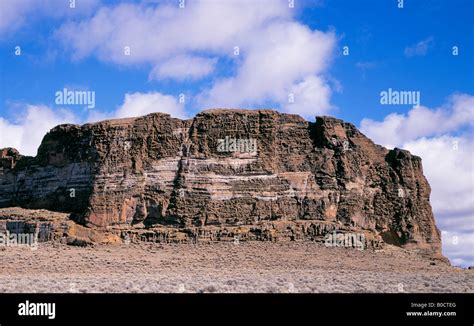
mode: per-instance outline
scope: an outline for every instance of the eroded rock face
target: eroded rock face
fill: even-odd
[[[191,120],[181,120],[159,113],[136,118],[105,121],[93,124],[57,126],[46,135],[35,158],[21,156],[15,149],[0,150],[0,207],[17,206],[71,212],[77,221],[88,226],[105,227],[124,225],[191,228],[196,227],[228,228],[279,221],[307,225],[330,224],[346,230],[369,232],[388,243],[440,252],[440,234],[435,225],[429,200],[430,188],[422,170],[421,159],[402,149],[388,150],[374,143],[358,131],[353,125],[331,117],[318,117],[313,124],[296,115],[284,114],[269,110],[216,110],[203,111]]]

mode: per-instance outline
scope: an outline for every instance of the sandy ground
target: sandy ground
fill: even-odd
[[[43,243],[35,250],[23,247],[0,247],[0,292],[295,292],[474,292],[474,271],[452,267],[441,261],[423,258],[412,252],[389,246],[380,251],[339,248],[328,248],[316,243],[299,243],[241,242],[237,245],[231,242],[208,244],[154,244],[104,245],[85,248],[74,247],[55,243]]]

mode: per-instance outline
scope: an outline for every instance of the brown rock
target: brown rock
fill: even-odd
[[[74,219],[87,226],[103,227],[176,228],[184,229],[216,227],[220,231],[247,226],[259,226],[244,232],[248,237],[301,239],[307,239],[335,229],[350,232],[370,233],[375,244],[379,238],[388,243],[440,254],[440,234],[435,224],[429,200],[430,188],[422,170],[421,159],[402,149],[389,150],[375,144],[352,125],[331,117],[318,117],[313,124],[296,115],[284,114],[269,110],[217,110],[203,111],[191,120],[181,120],[159,113],[137,118],[113,120],[83,125],[61,125],[54,128],[45,136],[35,158],[23,157],[12,149],[1,150],[0,191],[0,207],[20,206],[26,208],[40,208],[73,213]],[[172,233],[179,240],[188,237],[180,233]],[[289,224],[281,230],[277,222]],[[326,231],[320,225],[330,225]],[[257,151],[252,150],[253,141]]]

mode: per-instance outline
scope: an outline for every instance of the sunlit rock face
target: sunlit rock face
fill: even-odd
[[[122,225],[146,227],[158,226],[182,228],[214,226],[220,228],[282,222],[292,239],[303,239],[336,229],[364,232],[386,243],[440,252],[440,236],[435,224],[429,200],[430,187],[423,173],[420,158],[400,149],[389,150],[372,142],[349,123],[330,117],[317,117],[314,124],[298,116],[269,110],[233,110],[215,109],[202,112],[192,119],[182,120],[158,113],[142,117],[107,121],[83,125],[60,125],[51,130],[44,138],[36,157],[24,157],[12,148],[0,150],[0,207],[20,206],[26,208],[40,208],[72,213],[77,221],[88,226],[103,227]]]

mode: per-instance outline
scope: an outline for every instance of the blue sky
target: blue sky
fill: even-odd
[[[453,92],[472,93],[474,83],[473,44],[474,35],[472,19],[474,2],[466,0],[444,1],[404,1],[404,9],[399,9],[397,1],[390,0],[376,1],[372,0],[356,1],[333,0],[321,1],[295,1],[295,19],[312,29],[335,31],[337,40],[333,62],[328,69],[328,76],[337,80],[342,89],[332,93],[331,102],[337,109],[330,113],[357,124],[365,117],[379,119],[391,112],[405,112],[411,108],[406,106],[386,107],[379,105],[379,92],[390,87],[421,92],[422,104],[433,108],[443,103]],[[1,55],[2,87],[0,107],[0,116],[12,118],[16,111],[8,106],[12,102],[41,103],[54,107],[54,92],[68,85],[93,89],[97,95],[97,110],[111,111],[123,103],[123,95],[128,92],[159,91],[163,93],[177,95],[183,92],[192,94],[205,85],[207,80],[194,82],[148,81],[149,68],[145,63],[130,67],[116,66],[102,62],[91,56],[77,62],[71,62],[69,54],[51,40],[55,30],[71,17],[50,17],[43,14],[29,23],[23,24],[21,28],[3,35],[0,45]],[[432,39],[426,54],[409,58],[404,55],[404,49],[428,38]],[[233,63],[221,58],[218,71],[224,75],[231,71]],[[198,104],[191,103],[188,114],[193,115],[201,109]],[[15,45],[21,45],[24,54],[18,57],[13,54]],[[452,55],[452,45],[460,46],[460,54],[456,57]],[[350,55],[343,57],[341,48],[345,45],[349,46]],[[69,1],[55,0],[56,5],[67,6]],[[85,118],[88,113],[76,109],[76,113]],[[77,8],[81,5],[80,0],[76,0]],[[81,14],[77,20],[85,18]],[[107,1],[111,5],[117,2]]]
[[[339,1],[326,1],[327,6],[305,10],[301,15],[301,19],[312,28],[334,28],[340,37],[340,45],[349,45],[352,51],[348,57],[337,57],[330,72],[343,86],[343,92],[334,94],[333,101],[340,109],[336,114],[340,117],[358,124],[363,117],[381,118],[392,111],[405,112],[411,108],[406,106],[392,107],[384,107],[379,104],[379,92],[390,87],[408,90],[420,90],[422,97],[422,104],[432,108],[444,102],[445,98],[454,92],[472,93],[474,86],[474,54],[473,50],[474,28],[473,20],[474,2],[465,0],[449,1],[405,1],[403,9],[396,9],[396,1],[387,0],[377,1],[368,0],[358,1]],[[434,38],[432,44],[425,55],[407,58],[404,54],[404,49],[430,37]],[[463,53],[454,58],[451,49],[454,44],[463,48]],[[357,63],[368,63],[366,70],[357,67]]]
[[[34,155],[43,135],[57,123],[87,123],[101,119],[140,115],[156,111],[167,112],[176,117],[191,117],[206,107],[271,107],[284,112],[297,113],[312,121],[316,115],[331,115],[353,123],[376,142],[389,147],[403,147],[422,157],[425,173],[433,189],[431,200],[438,224],[443,231],[444,251],[457,265],[474,265],[474,215],[473,136],[474,112],[474,2],[467,0],[404,0],[400,9],[398,0],[295,0],[295,8],[289,8],[287,0],[185,1],[185,8],[179,8],[179,1],[121,1],[75,0],[75,8],[70,8],[70,0],[2,0],[0,7],[0,147],[12,146],[29,155]],[[55,103],[55,93],[65,88],[95,92],[95,108],[89,110],[82,105],[59,105]],[[392,90],[420,92],[421,105],[380,105],[380,91]],[[130,45],[131,55],[125,56],[122,49]],[[180,103],[177,96],[185,93],[185,103]],[[15,46],[21,46],[21,55],[15,55]],[[294,103],[288,103],[288,94],[294,95]],[[349,55],[343,55],[344,46],[349,46]],[[453,55],[453,45],[458,47],[458,55]],[[235,46],[239,47],[239,55],[235,55]]]

